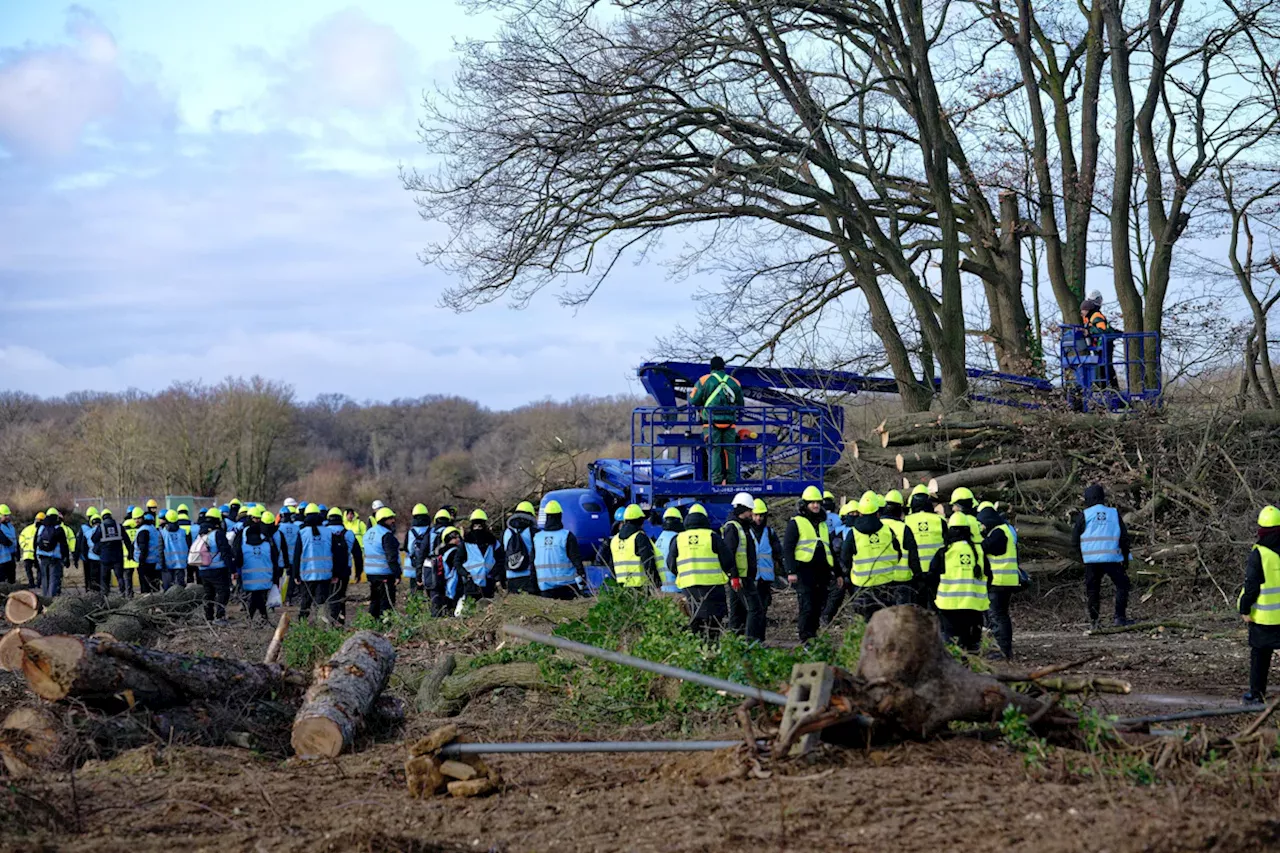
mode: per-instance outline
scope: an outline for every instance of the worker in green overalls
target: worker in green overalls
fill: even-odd
[[[701,377],[695,385],[690,400],[691,404],[701,408],[701,418],[707,425],[710,481],[715,484],[724,485],[737,479],[736,422],[737,415],[744,402],[742,386],[738,381],[726,373],[724,360],[717,355],[710,360],[710,373]]]

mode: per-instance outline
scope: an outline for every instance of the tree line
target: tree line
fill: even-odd
[[[418,502],[504,507],[547,490],[584,483],[587,462],[612,453],[629,456],[630,415],[638,401],[630,398],[578,398],[563,402],[537,402],[508,411],[494,411],[459,397],[432,396],[386,403],[360,403],[341,395],[325,395],[309,402],[298,401],[291,386],[259,377],[228,379],[216,385],[178,382],[157,393],[77,393],[50,400],[19,392],[0,392],[0,498],[21,516],[53,504],[68,508],[77,497],[131,498],[175,494],[276,502],[287,496],[335,505],[366,508],[375,498],[397,507]]]

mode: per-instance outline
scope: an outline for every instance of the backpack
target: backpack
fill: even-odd
[[[207,540],[208,533],[201,533],[195,539],[189,549],[187,561],[189,566],[205,568],[212,564],[212,553]]]
[[[522,535],[523,531],[508,528],[508,532],[512,533],[506,546],[506,561],[508,571],[519,572],[525,569],[529,561],[529,555],[526,544]]]
[[[429,528],[426,533],[418,537],[415,541],[413,549],[410,555],[410,562],[412,567],[420,573],[426,563],[429,555],[429,548],[433,533],[433,530]]]
[[[57,550],[56,527],[49,525],[42,525],[37,536],[37,546],[39,550],[48,551],[53,551]]]

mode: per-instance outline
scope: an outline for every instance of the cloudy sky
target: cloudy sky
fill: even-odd
[[[588,307],[573,313],[548,294],[523,312],[496,305],[460,316],[436,307],[445,278],[415,256],[441,229],[423,220],[395,177],[398,165],[431,167],[414,136],[421,93],[450,80],[452,39],[489,33],[494,23],[456,10],[448,0],[362,0],[358,8],[328,0],[103,0],[68,7],[49,0],[0,0],[0,384],[49,396],[80,390],[160,389],[174,380],[217,381],[228,375],[261,375],[290,382],[304,398],[333,391],[368,400],[454,392],[500,408],[549,397],[637,391],[631,369],[650,352],[655,335],[693,317],[688,284],[663,284],[661,270],[628,269]]]

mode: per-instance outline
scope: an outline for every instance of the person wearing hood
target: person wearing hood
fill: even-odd
[[[261,615],[264,623],[269,622],[267,607],[268,595],[272,585],[278,581],[282,573],[283,559],[269,525],[263,524],[266,518],[275,519],[268,513],[251,516],[235,540],[234,547],[237,553],[238,573],[243,590],[248,593],[248,618],[251,623],[255,615]]]
[[[324,515],[317,504],[306,505],[303,525],[300,530],[298,543],[292,563],[298,566],[301,600],[298,617],[302,622],[309,619],[312,606],[323,616],[322,609],[329,599],[334,574],[335,560],[334,549],[340,545],[345,552],[345,537],[326,524]]]
[[[408,590],[407,594],[413,594],[415,586],[421,586],[423,580],[430,580],[423,577],[424,565],[429,559],[430,542],[432,529],[429,510],[424,503],[416,503],[412,510],[410,526],[406,534],[404,545],[404,559],[402,559],[402,576],[406,581]]]
[[[910,581],[911,577],[902,546],[892,527],[879,517],[879,495],[868,490],[858,502],[857,514],[844,538],[840,558],[841,567],[848,570],[837,579],[840,587],[849,586],[850,606],[852,612],[868,620],[876,611],[898,603],[902,595],[901,588]]]
[[[825,510],[822,503],[822,493],[816,486],[808,486],[802,493],[800,512],[789,520],[783,536],[782,550],[789,581],[796,590],[799,607],[797,626],[800,641],[804,643],[816,636],[820,618],[826,605],[835,564]]]
[[[936,512],[934,499],[927,487],[921,484],[913,488],[910,499],[909,512],[903,519],[904,523],[911,531],[917,554],[918,566],[913,566],[914,578],[914,595],[917,603],[929,609],[933,608],[933,597],[924,593],[922,575],[928,568],[934,555],[943,547],[945,538],[945,520]]]
[[[396,517],[393,509],[383,506],[374,515],[374,523],[368,527],[362,545],[364,571],[370,586],[369,615],[379,620],[383,612],[395,606],[395,586],[402,573],[399,556],[400,547],[395,532]]]
[[[643,589],[651,584],[656,589],[662,582],[657,570],[655,549],[644,528],[645,512],[639,505],[632,503],[621,509],[623,516],[622,524],[602,551],[602,561],[610,570],[619,586],[628,589]]]
[[[545,525],[534,537],[536,550],[534,563],[540,594],[545,597],[561,600],[572,600],[581,596],[586,586],[586,575],[576,537],[564,527],[562,509],[558,501],[550,500],[544,508]]]
[[[1248,641],[1250,648],[1250,687],[1242,700],[1247,704],[1265,703],[1269,672],[1274,650],[1280,647],[1280,508],[1269,505],[1261,510],[1258,519],[1257,541],[1246,560],[1244,587],[1238,600],[1239,611],[1248,626]]]
[[[655,560],[661,575],[660,591],[669,594],[678,594],[680,590],[677,584],[677,578],[674,572],[667,566],[667,557],[672,542],[677,535],[684,530],[683,518],[678,506],[668,506],[662,514],[662,531],[654,541]]]
[[[511,593],[538,594],[538,588],[533,569],[535,561],[535,539],[536,513],[531,501],[521,501],[508,519],[502,540],[507,591]]]
[[[916,599],[915,595],[916,579],[922,574],[923,569],[913,531],[906,526],[904,518],[905,509],[902,493],[895,489],[880,497],[881,508],[879,514],[883,523],[892,530],[902,549],[902,555],[899,570],[895,577],[895,600],[897,604],[914,604]]]
[[[778,575],[777,563],[782,553],[781,542],[769,523],[769,508],[764,500],[756,498],[753,503],[753,510],[750,531],[755,543],[757,562],[757,578],[756,587],[761,603],[762,619],[767,627],[768,622],[767,612],[772,603],[773,587]]]
[[[1013,594],[1020,589],[1020,577],[1016,530],[992,503],[982,503],[978,510],[978,519],[984,528],[983,550],[991,566],[992,579],[989,592],[990,606],[988,617],[1000,653],[1007,661],[1013,658],[1012,646],[1013,628],[1010,613],[1010,605]]]
[[[1103,576],[1110,577],[1115,588],[1114,625],[1121,627],[1135,623],[1126,615],[1131,583],[1127,571],[1130,554],[1130,536],[1117,508],[1106,505],[1105,491],[1101,485],[1094,483],[1084,490],[1085,509],[1076,520],[1073,531],[1073,545],[1085,567],[1085,581],[1089,620],[1092,628],[1099,628],[1101,583]]]
[[[116,578],[119,592],[131,598],[132,592],[131,586],[127,581],[124,567],[125,545],[125,536],[122,526],[114,519],[111,509],[103,507],[100,520],[92,535],[92,542],[99,555],[99,589],[104,593],[110,592],[113,576]]]
[[[689,509],[685,519],[684,529],[671,540],[666,557],[668,571],[676,576],[677,587],[687,598],[692,616],[689,625],[690,629],[712,640],[717,639],[727,619],[726,583],[736,572],[733,552],[727,549],[720,534],[712,530],[705,508],[695,503]]]
[[[20,549],[18,534],[13,524],[10,509],[6,504],[0,504],[0,581],[12,584],[16,583],[16,571],[17,561]]]
[[[971,541],[975,544],[981,544],[982,538],[982,528],[976,517],[976,500],[972,491],[966,487],[959,487],[952,492],[950,502],[951,506],[952,518],[958,515],[963,516],[970,525],[971,535]]]
[[[463,537],[463,548],[465,552],[464,571],[462,578],[464,595],[473,599],[492,598],[496,587],[496,576],[495,571],[498,565],[497,540],[489,529],[487,513],[482,509],[475,509],[469,517],[469,528]]]
[[[46,597],[53,598],[60,595],[64,571],[71,563],[72,551],[58,510],[51,506],[47,511],[35,538],[35,552],[39,562],[42,594]]]
[[[432,611],[436,617],[445,617],[460,612],[459,604],[463,596],[463,577],[466,572],[466,552],[462,532],[456,527],[449,526],[440,531],[438,538],[438,551],[434,558],[435,576],[431,593]]]
[[[984,615],[989,608],[988,585],[991,579],[991,569],[981,545],[973,543],[969,516],[957,513],[948,523],[943,548],[933,557],[927,574],[932,586],[936,586],[935,602],[944,636],[949,641],[955,642],[969,653],[976,654],[980,646]]]
[[[164,517],[164,527],[157,531],[161,551],[159,561],[161,585],[164,591],[175,585],[185,587],[189,556],[192,540],[190,533],[182,527],[178,514],[173,510],[168,510]]]
[[[328,510],[326,517],[326,526],[332,530],[336,542],[341,541],[341,548],[335,548],[332,582],[328,601],[329,619],[335,624],[340,626],[345,625],[345,609],[348,587],[353,578],[358,578],[363,571],[363,555],[361,545],[355,534],[344,522],[342,510],[336,506]]]
[[[226,606],[230,595],[232,574],[238,567],[236,553],[232,551],[231,543],[224,528],[221,509],[211,508],[207,512],[199,532],[209,553],[209,563],[198,567],[199,579],[204,591],[204,611],[206,619],[216,625],[227,625]]]
[[[764,641],[766,627],[764,609],[758,593],[758,559],[756,538],[748,531],[753,526],[754,498],[749,493],[741,492],[732,499],[730,516],[721,530],[725,551],[733,556],[733,570],[729,575],[729,588],[726,592],[728,603],[728,628],[735,633],[760,642]]]

